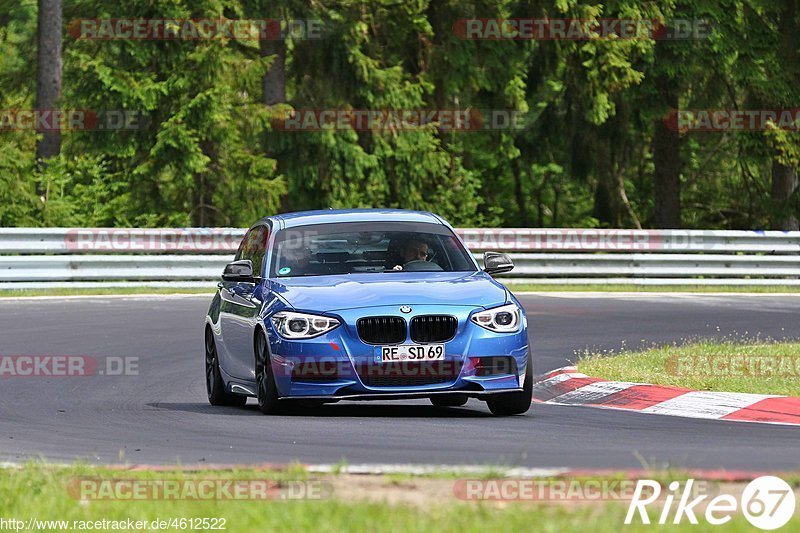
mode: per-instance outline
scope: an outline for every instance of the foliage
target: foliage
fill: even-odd
[[[462,226],[652,227],[654,210],[654,127],[670,111],[659,96],[659,78],[678,88],[681,109],[770,109],[798,107],[800,65],[797,0],[670,0],[666,2],[555,0],[341,0],[308,3],[295,0],[115,0],[64,0],[63,109],[141,112],[138,128],[112,131],[64,131],[60,156],[38,165],[35,159],[36,132],[0,128],[0,221],[3,225],[150,226],[246,226],[259,217],[280,211],[336,207],[396,207],[431,210]],[[778,204],[769,196],[774,165],[796,168],[800,162],[800,133],[769,127],[761,132],[681,133],[682,222],[685,227],[767,228],[774,213],[798,213],[797,199]],[[256,40],[95,40],[74,38],[74,19],[123,18],[202,18],[314,20],[323,24],[320,39],[286,39],[285,78],[286,103],[263,105],[262,79],[279,59]],[[573,40],[469,40],[453,29],[461,18],[543,18],[712,21],[711,34],[658,44],[653,38]],[[507,110],[525,114],[524,128],[456,132],[430,125],[412,130],[385,128],[296,132],[277,129],[275,120],[291,110]],[[31,109],[35,104],[37,3],[0,0],[0,110]]]

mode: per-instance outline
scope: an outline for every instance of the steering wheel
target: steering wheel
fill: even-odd
[[[403,271],[443,271],[442,267],[436,263],[424,260],[413,260],[403,265]]]

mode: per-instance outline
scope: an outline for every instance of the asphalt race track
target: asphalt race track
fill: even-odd
[[[639,468],[643,460],[650,466],[771,470],[800,468],[800,428],[690,419],[566,406],[534,405],[526,416],[493,418],[483,403],[473,399],[462,409],[438,409],[423,401],[341,403],[325,406],[306,415],[270,417],[260,415],[251,400],[245,409],[211,407],[206,403],[203,373],[202,324],[209,297],[119,298],[0,300],[0,355],[88,355],[98,357],[138,357],[139,375],[75,377],[0,377],[0,462],[42,457],[52,461],[155,463],[272,463],[294,461],[309,463],[423,463],[511,465],[588,468]],[[644,343],[675,341],[693,337],[740,334],[800,338],[800,297],[792,295],[641,295],[601,297],[577,294],[560,296],[526,295],[520,297],[527,308],[537,374],[565,365],[580,348],[617,349],[623,344],[632,349]]]

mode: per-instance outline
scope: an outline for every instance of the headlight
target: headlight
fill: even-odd
[[[282,337],[290,339],[305,339],[312,338],[332,330],[340,324],[338,320],[333,318],[303,313],[285,311],[274,314],[271,318],[273,325]]]
[[[498,307],[476,313],[471,317],[471,321],[480,326],[493,331],[500,332],[514,332],[518,330],[520,325],[521,313],[520,309],[514,304],[510,304]]]

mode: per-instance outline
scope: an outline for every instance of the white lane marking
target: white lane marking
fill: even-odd
[[[573,366],[567,366],[549,371],[541,375],[542,379],[539,380],[544,382],[544,379],[548,379],[555,376],[559,374],[570,373],[577,373],[577,367]]]
[[[652,292],[648,291],[634,292],[621,292],[568,291],[564,292],[554,291],[528,291],[522,292],[513,290],[513,284],[509,289],[517,296],[543,296],[568,299],[583,299],[587,298],[598,299],[603,299],[626,298],[632,297],[639,298],[659,298],[670,297],[678,299],[681,298],[687,299],[701,297],[773,297],[780,296],[796,297],[800,296],[800,292],[719,292]]]
[[[545,387],[566,381],[575,378],[588,378],[585,374],[574,372],[576,373],[569,373],[559,374],[555,376],[551,377],[539,382],[535,383],[534,386],[539,387]]]
[[[742,393],[735,393],[700,391],[695,390],[646,408],[641,411],[647,413],[697,418],[718,419],[768,398],[781,397],[774,395],[766,395]]]
[[[574,404],[593,403],[612,394],[620,392],[637,385],[637,383],[621,382],[598,382],[589,384],[551,399],[545,403]]]
[[[304,465],[309,473],[333,473],[370,475],[391,474],[426,475],[448,473],[470,475],[485,475],[494,474],[506,477],[554,477],[563,475],[575,469],[568,467],[536,468],[530,467],[499,467],[475,465],[389,464],[358,464],[350,465],[328,464]],[[219,468],[231,470],[243,468],[242,464],[230,465],[205,465],[154,465],[153,469],[162,470],[172,468],[176,470],[185,470]],[[24,468],[29,462],[0,462],[0,469],[15,469]],[[132,467],[141,465],[115,465],[96,465],[97,468],[119,468],[128,469]],[[68,463],[46,463],[50,466],[66,468],[72,466]]]
[[[169,294],[165,293],[119,294],[74,295],[68,295],[58,296],[54,295],[28,296],[2,296],[0,292],[0,303],[5,302],[23,301],[30,300],[34,301],[39,300],[71,300],[94,299],[141,299],[186,298],[211,298],[215,292],[210,291],[207,293],[179,293]]]
[[[570,471],[570,468],[542,468],[477,466],[467,465],[462,466],[454,465],[439,465],[381,464],[356,464],[350,465],[321,464],[317,465],[308,465],[307,470],[312,473],[330,473],[334,472],[349,474],[396,474],[423,475],[448,473],[480,475],[496,473],[508,477],[548,477],[561,475]]]

